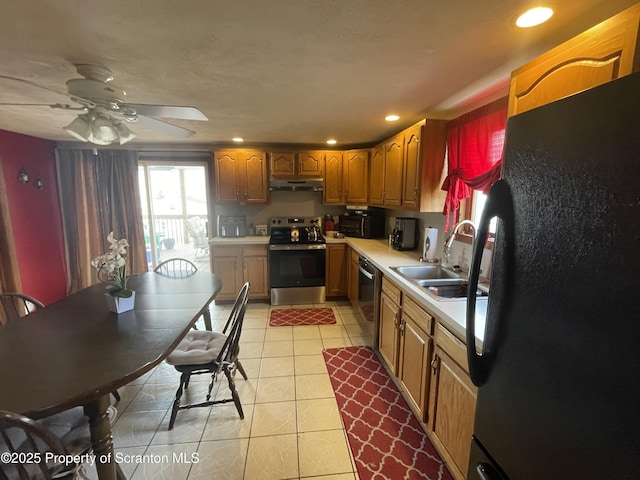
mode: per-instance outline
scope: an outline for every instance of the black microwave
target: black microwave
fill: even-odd
[[[376,215],[340,215],[338,228],[339,232],[344,233],[346,236],[369,239],[380,238],[385,238],[385,217]]]

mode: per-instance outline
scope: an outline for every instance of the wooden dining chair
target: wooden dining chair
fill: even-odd
[[[62,463],[60,459],[46,454],[79,456],[89,453],[92,448],[88,421],[81,406],[37,420],[12,412],[0,410],[0,454],[4,460],[0,462],[0,479],[18,480],[33,479],[75,479],[84,466],[80,463]],[[119,465],[115,466],[118,480],[122,480],[126,478]],[[4,461],[9,458],[17,461]]]
[[[30,296],[18,293],[2,293],[0,296],[0,302],[3,314],[0,318],[0,325],[4,326],[9,323],[27,315],[36,310],[44,307],[43,303],[36,299]]]
[[[231,314],[223,333],[207,331],[189,331],[173,352],[167,357],[166,361],[175,367],[181,374],[180,382],[173,405],[168,429],[172,430],[179,410],[213,405],[234,402],[240,418],[245,418],[234,380],[236,370],[240,371],[246,381],[247,376],[238,359],[239,349],[239,342],[250,289],[250,285],[247,281],[242,287],[234,303]],[[212,374],[205,402],[184,405],[180,404],[183,393],[188,386],[190,377],[196,374]],[[221,374],[225,374],[231,394],[231,398],[211,400],[211,395],[214,384]]]
[[[189,277],[195,274],[198,270],[197,266],[189,260],[184,258],[173,258],[162,262],[155,267],[154,271],[159,274],[171,278],[175,278],[177,279]],[[206,330],[211,331],[212,329],[212,325],[211,316],[209,308],[209,304],[205,305],[202,313]],[[193,329],[197,329],[195,325]]]
[[[192,276],[198,269],[196,265],[188,259],[182,258],[173,258],[164,261],[157,265],[154,270],[155,272],[167,277],[176,278],[184,278]]]

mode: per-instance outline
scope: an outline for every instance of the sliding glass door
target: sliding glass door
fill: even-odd
[[[209,271],[208,226],[209,219],[206,162],[139,161],[139,184],[148,264],[150,270],[161,262],[171,258],[186,258],[194,262],[200,270]]]

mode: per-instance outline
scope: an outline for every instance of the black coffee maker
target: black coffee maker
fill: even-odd
[[[416,249],[418,242],[418,227],[416,218],[404,217],[397,217],[395,220],[395,225],[392,234],[392,247],[396,250],[412,250]]]

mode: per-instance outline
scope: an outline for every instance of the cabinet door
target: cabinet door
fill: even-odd
[[[368,201],[369,171],[368,165],[369,161],[368,150],[345,151],[343,162],[343,170],[344,200],[346,204],[353,205],[366,205]]]
[[[422,160],[421,147],[422,125],[418,124],[408,129],[404,133],[404,171],[402,195],[402,206],[404,207],[419,210],[421,161]]]
[[[337,204],[344,205],[343,174],[343,163],[342,152],[326,152],[325,161],[325,172],[323,194],[323,200],[325,204]]]
[[[511,116],[597,86],[628,74],[638,69],[638,21],[640,17],[640,5],[636,5],[605,21],[542,55],[528,64],[514,71],[512,75],[509,97],[509,115]]]
[[[222,301],[235,299],[242,284],[242,274],[241,265],[242,261],[240,256],[218,256],[214,254],[212,258],[212,272],[221,278],[222,287],[215,299]]]
[[[254,299],[258,298],[263,299],[269,297],[270,291],[269,292],[268,281],[267,258],[266,251],[264,255],[245,255],[243,258],[244,281],[248,281],[251,285],[250,298]]]
[[[385,206],[401,206],[402,198],[403,164],[404,142],[404,134],[399,134],[384,144],[385,161],[384,178],[384,200],[383,202]]]
[[[347,248],[347,244],[337,244],[335,245],[329,245],[327,249],[326,264],[326,287],[328,296],[342,296],[347,294],[347,287],[348,265],[346,252]]]
[[[400,316],[400,307],[383,291],[381,295],[380,310],[379,341],[379,352],[389,368],[397,376],[398,342],[398,329]]]
[[[298,153],[297,170],[297,176],[310,177],[322,178],[324,174],[324,151],[305,151]]]
[[[435,444],[439,447],[456,478],[465,478],[468,465],[474,422],[477,392],[477,388],[472,384],[468,374],[441,349],[436,346],[434,358],[431,365],[432,369],[431,394],[428,428],[432,435]]]
[[[248,204],[263,204],[268,203],[269,199],[268,192],[268,188],[267,165],[265,153],[260,151],[243,151],[244,159],[245,179],[244,192],[244,202]]]
[[[383,206],[384,196],[385,163],[384,160],[384,145],[379,145],[371,149],[370,178],[370,204],[376,206]]]
[[[443,206],[445,202],[446,192],[441,187],[446,177],[447,172],[446,163],[446,126],[447,122],[443,120],[435,120],[427,119],[422,131],[421,140],[422,145],[421,150],[421,162],[420,179],[418,182],[418,189],[419,201],[417,205],[419,211],[424,212],[442,212]]]
[[[243,168],[239,167],[242,160],[239,157],[239,150],[230,150],[226,151],[216,151],[214,158],[215,163],[214,168],[215,172],[216,200],[219,203],[240,203],[240,192],[242,185],[242,176]]]
[[[424,421],[426,417],[426,405],[429,374],[429,363],[432,355],[433,341],[404,310],[400,331],[399,379],[407,394],[409,399],[417,413],[419,420]]]
[[[270,175],[273,177],[285,178],[294,177],[296,173],[295,170],[295,153],[291,152],[274,152],[270,154],[270,169],[271,167]]]
[[[359,273],[358,262],[351,260],[349,270],[349,282],[348,297],[352,306],[357,308],[358,304],[359,284]]]

